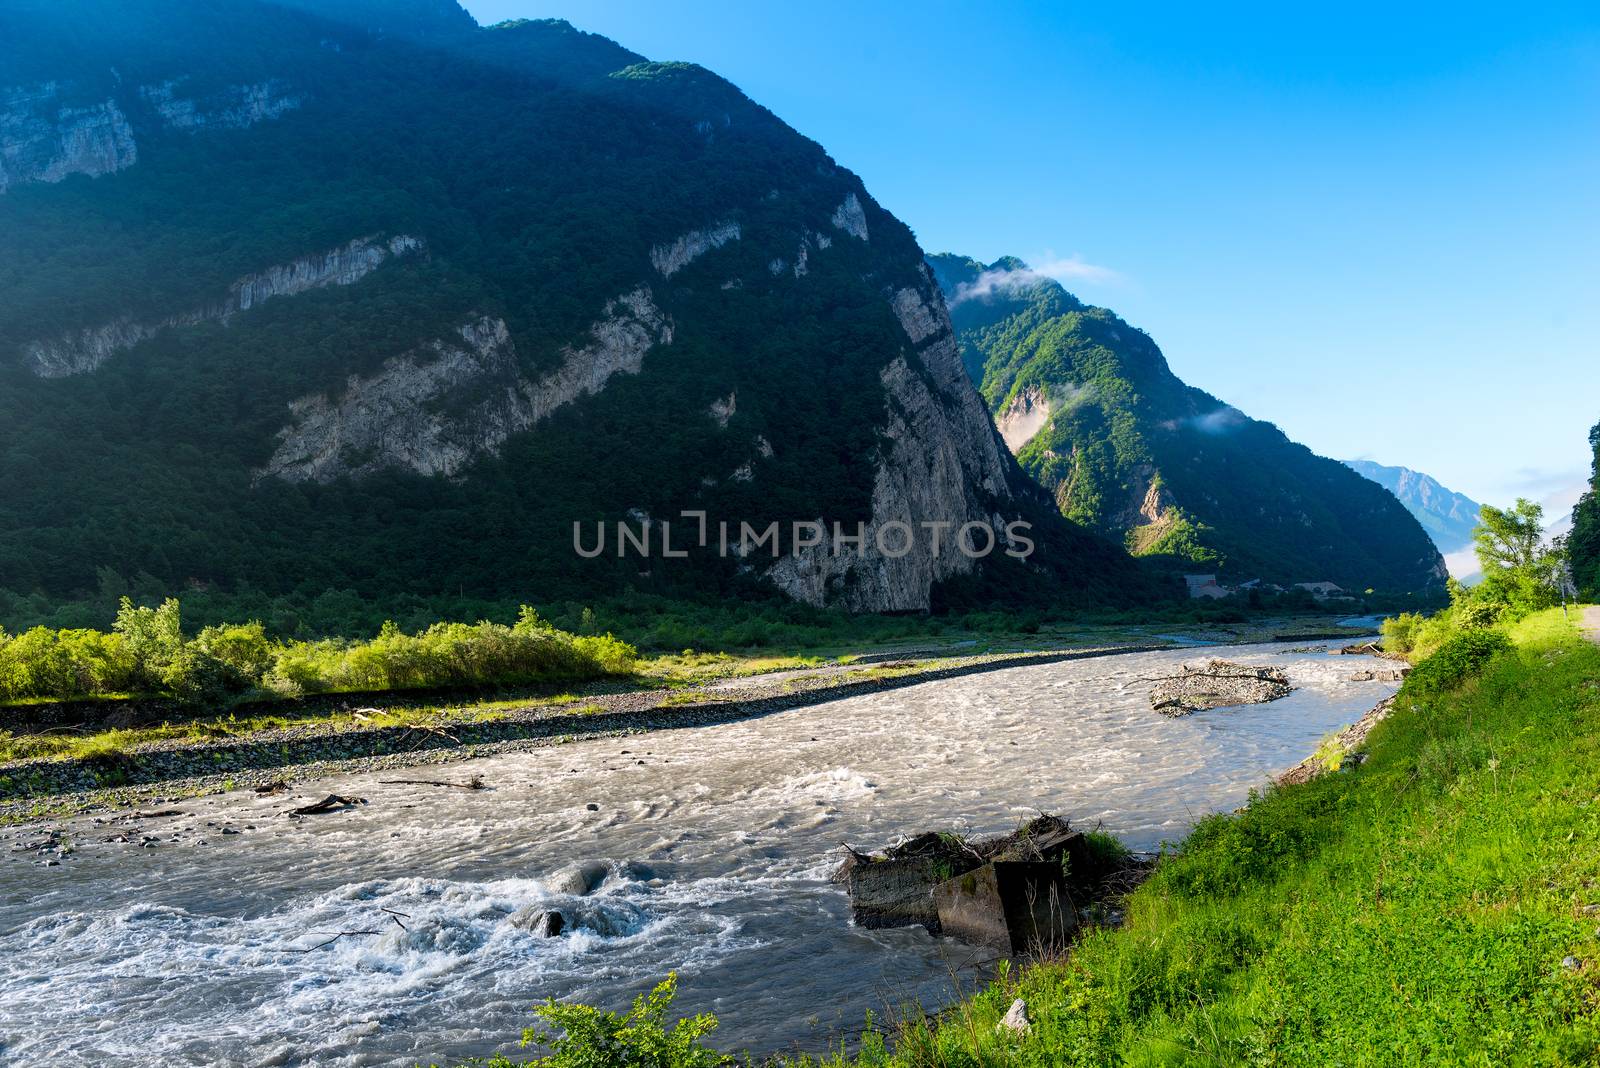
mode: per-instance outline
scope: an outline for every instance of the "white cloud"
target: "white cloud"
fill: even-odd
[[[1107,284],[1121,281],[1123,276],[1113,269],[1087,262],[1076,254],[1065,259],[1052,257],[1038,265],[1015,269],[984,270],[973,282],[959,284],[949,303],[953,307],[971,299],[986,299],[998,293],[1005,295],[1025,290],[1046,279],[1062,282],[1080,282],[1094,284]]]
[[[1211,411],[1179,420],[1167,420],[1160,424],[1163,429],[1174,431],[1181,428],[1192,429],[1210,436],[1222,436],[1241,428],[1250,422],[1249,418],[1236,408],[1225,405]]]

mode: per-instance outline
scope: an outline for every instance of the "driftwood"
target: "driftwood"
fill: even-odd
[[[460,739],[449,733],[438,728],[424,725],[411,725],[407,731],[407,736],[415,732],[423,732],[437,736],[445,739],[456,745],[462,745]]]
[[[367,803],[366,798],[356,798],[333,794],[329,794],[319,802],[291,810],[290,815],[310,815],[346,809]]]
[[[474,775],[467,783],[434,780],[408,779],[390,780],[380,780],[380,784],[393,785],[409,785],[432,786],[465,789],[474,791],[485,790],[487,787],[481,775]]]
[[[304,948],[288,947],[283,952],[300,953],[309,953],[332,944],[346,937],[370,935],[376,935],[382,933],[377,930],[350,930],[342,931],[330,938],[313,946]]]
[[[181,816],[187,814],[184,810],[173,808],[170,809],[134,811],[114,818],[112,822],[121,822]]]

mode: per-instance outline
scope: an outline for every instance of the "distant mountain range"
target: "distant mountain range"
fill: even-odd
[[[986,264],[956,255],[937,255],[929,261],[946,296],[966,367],[1021,465],[1053,494],[1062,515],[1122,541],[1131,552],[1193,571],[1217,571],[1237,580],[1260,578],[1281,584],[1329,580],[1347,588],[1421,592],[1442,588],[1446,570],[1437,547],[1399,501],[1337,461],[1317,456],[1272,425],[1250,417],[1176,377],[1153,339],[1106,309],[1085,305],[1056,282],[1013,257]]]
[[[1346,460],[1346,464],[1362,475],[1389,490],[1418,520],[1442,553],[1449,554],[1469,549],[1473,541],[1472,532],[1478,522],[1481,505],[1463,494],[1452,491],[1428,475],[1403,467],[1388,466],[1365,460]]]

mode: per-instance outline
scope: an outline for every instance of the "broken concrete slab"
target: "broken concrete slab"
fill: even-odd
[[[993,863],[1038,862],[1054,868],[1071,892],[1086,902],[1112,873],[1108,860],[1096,854],[1087,837],[1057,816],[1041,815],[1009,834],[985,840],[968,841],[955,834],[926,832],[873,855],[852,849],[832,877],[834,882],[848,887],[854,923],[866,929],[920,925],[936,935],[944,931],[934,893],[935,886]]]
[[[996,861],[941,883],[932,890],[942,932],[1008,954],[1040,955],[1064,948],[1079,925],[1078,911],[1069,892],[1062,864],[1048,861]]]

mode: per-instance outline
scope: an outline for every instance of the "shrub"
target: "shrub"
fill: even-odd
[[[1382,620],[1381,627],[1382,645],[1386,652],[1404,656],[1412,651],[1419,631],[1425,623],[1424,617],[1419,613],[1408,612]]]
[[[577,680],[634,671],[638,650],[608,634],[576,637],[551,625],[526,606],[515,625],[436,623],[410,635],[390,621],[371,641],[278,642],[269,637],[262,623],[210,625],[189,641],[182,634],[179,602],[170,599],[157,608],[137,607],[124,598],[113,632],[34,629],[14,638],[0,631],[0,699],[81,697],[135,690],[167,694],[192,703],[215,701],[253,688],[285,698],[325,692],[515,685]]]
[[[1513,648],[1510,640],[1502,632],[1489,630],[1467,630],[1459,633],[1447,640],[1415,667],[1404,683],[1403,692],[1413,696],[1430,696],[1456,689],[1480,672],[1496,656]]]
[[[272,668],[277,652],[275,645],[267,636],[263,624],[257,621],[241,625],[223,625],[207,627],[196,636],[193,644],[201,651],[230,666],[249,679],[259,679]]]
[[[120,635],[88,630],[52,631],[39,626],[14,638],[0,634],[0,699],[45,698],[71,698],[124,691],[133,687],[134,661]]]
[[[650,993],[637,998],[625,1016],[581,1005],[563,1005],[551,1000],[534,1011],[548,1025],[529,1029],[523,1036],[524,1045],[539,1043],[549,1046],[551,1055],[528,1063],[543,1068],[713,1068],[724,1063],[724,1057],[701,1044],[701,1039],[717,1027],[717,1017],[707,1014],[679,1020],[668,1029],[665,1018],[676,995],[676,974],[671,974]]]
[[[179,602],[169,598],[158,608],[136,607],[129,598],[123,597],[113,631],[121,635],[134,662],[136,681],[140,688],[154,690],[164,688],[166,670],[177,660],[184,644],[182,633]]]

